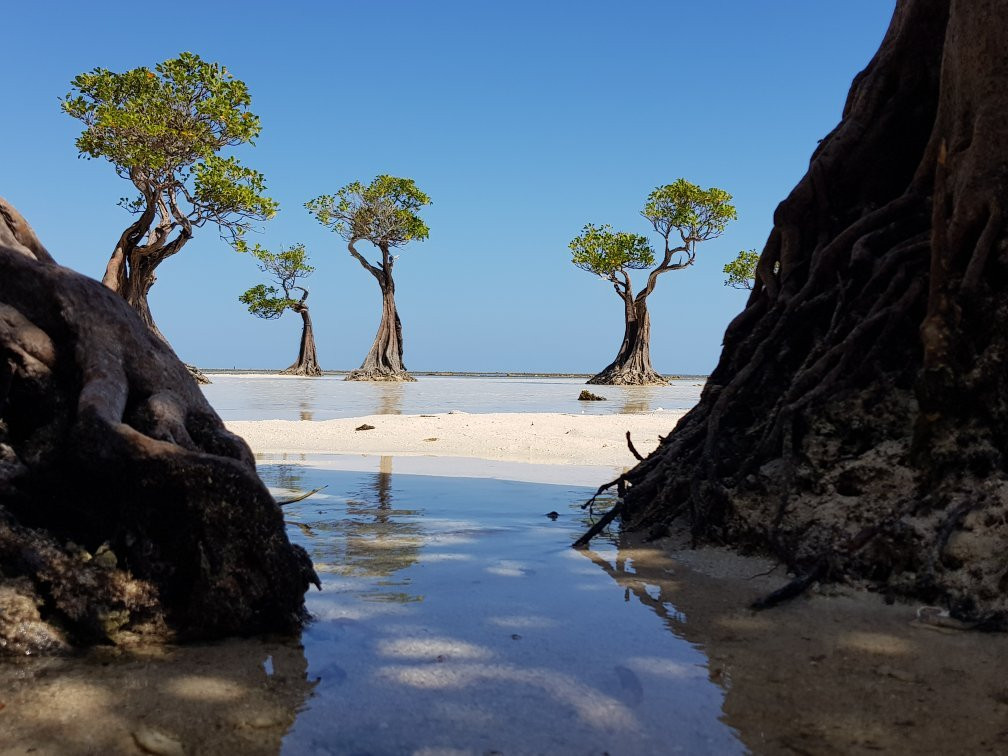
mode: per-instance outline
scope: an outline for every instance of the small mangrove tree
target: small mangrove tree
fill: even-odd
[[[395,301],[394,265],[399,256],[391,254],[391,250],[414,240],[422,241],[429,236],[429,228],[417,214],[417,210],[431,203],[429,197],[417,187],[412,179],[381,175],[366,186],[356,181],[341,188],[333,195],[322,195],[306,203],[306,208],[319,222],[345,239],[350,253],[377,281],[382,295],[382,312],[378,330],[371,348],[362,365],[347,376],[347,380],[370,381],[413,381],[403,362],[403,342],[402,327]],[[362,241],[368,241],[380,251],[380,258],[372,265],[355,246]]]
[[[271,285],[259,284],[250,288],[239,297],[240,301],[247,306],[250,313],[266,320],[278,318],[289,309],[302,317],[302,330],[297,360],[280,374],[316,377],[323,374],[318,362],[312,324],[307,301],[310,290],[298,282],[308,277],[315,269],[308,263],[308,254],[303,244],[297,244],[287,249],[281,248],[279,252],[271,252],[257,244],[250,248],[242,241],[237,246],[239,251],[248,252],[257,260],[259,269],[269,275],[272,281]]]
[[[686,268],[694,263],[697,243],[720,236],[729,221],[737,218],[731,194],[714,187],[705,190],[681,178],[673,183],[656,188],[648,197],[642,214],[662,238],[664,247],[660,263],[654,267],[656,256],[647,238],[633,233],[613,231],[609,225],[595,226],[587,223],[580,235],[570,242],[573,265],[609,281],[624,304],[625,328],[623,340],[615,359],[604,369],[589,380],[588,384],[626,385],[665,384],[666,380],[652,368],[650,354],[650,317],[646,301],[654,290],[659,276],[666,272]],[[635,296],[629,271],[651,268],[645,287]]]

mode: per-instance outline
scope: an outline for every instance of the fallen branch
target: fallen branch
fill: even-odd
[[[572,544],[572,548],[579,549],[587,548],[591,539],[600,533],[622,510],[623,506],[622,501],[615,505],[594,525],[583,535],[576,541]]]
[[[826,572],[827,560],[822,557],[809,572],[796,578],[781,588],[752,603],[751,608],[755,610],[767,609],[794,598],[802,594]]]
[[[631,440],[631,434],[629,430],[626,433],[626,437],[627,443],[629,450],[638,461],[643,461],[644,457],[637,451],[633,444]]]
[[[327,487],[327,484],[320,487],[293,498],[281,500],[277,500],[276,503],[281,506],[292,504],[304,500]]]

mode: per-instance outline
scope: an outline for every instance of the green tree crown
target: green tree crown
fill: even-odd
[[[723,272],[727,275],[723,285],[738,289],[752,289],[756,273],[756,268],[760,255],[755,249],[740,251],[735,259],[724,265]]]
[[[609,224],[598,226],[586,223],[580,235],[570,242],[569,247],[572,252],[572,262],[576,267],[608,279],[614,276],[617,271],[628,269],[646,269],[655,263],[654,253],[646,237],[628,232],[614,232]]]
[[[261,271],[269,274],[272,280],[278,286],[258,284],[240,295],[239,300],[248,307],[250,313],[265,319],[275,319],[288,309],[296,309],[303,307],[308,294],[307,289],[298,285],[298,281],[306,278],[315,270],[308,262],[308,254],[304,244],[297,244],[287,249],[281,248],[279,252],[272,252],[256,244],[250,248],[242,239],[235,244],[236,251],[250,253],[256,260]],[[300,299],[295,299],[291,292],[299,288],[304,293]]]
[[[73,78],[72,89],[60,103],[65,113],[81,121],[85,128],[75,143],[82,156],[109,159],[119,175],[132,181],[140,193],[136,199],[123,198],[119,203],[134,213],[159,210],[164,226],[175,225],[187,231],[210,220],[236,239],[246,231],[251,220],[273,217],[278,204],[266,196],[263,174],[241,165],[235,157],[223,158],[216,154],[224,148],[252,142],[260,134],[260,119],[248,110],[250,99],[247,87],[219,64],[205,62],[197,55],[183,51],[177,58],[161,62],[153,70],[143,67],[120,73],[98,68]]]
[[[642,215],[650,221],[655,230],[667,240],[673,231],[678,231],[684,244],[690,244],[715,238],[723,232],[728,222],[737,218],[736,208],[731,204],[732,195],[721,189],[714,187],[704,190],[687,180],[680,178],[673,183],[658,187],[648,195]]]
[[[366,240],[380,247],[399,247],[412,240],[425,240],[429,234],[429,228],[417,214],[418,209],[431,204],[430,197],[420,190],[412,179],[394,177],[389,175],[378,175],[367,187],[359,182],[353,182],[338,190],[335,195],[322,195],[308,202],[304,205],[317,220],[349,241]]]

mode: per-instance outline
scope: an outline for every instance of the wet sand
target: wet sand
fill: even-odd
[[[639,543],[639,538],[622,536],[617,550],[602,548],[586,555],[636,600],[652,609],[672,632],[698,645],[707,657],[708,677],[724,688],[724,722],[734,728],[749,751],[760,754],[863,754],[879,752],[927,754],[976,753],[1008,754],[1008,680],[1005,676],[1008,636],[951,629],[917,619],[920,604],[897,602],[888,606],[879,594],[836,586],[814,587],[806,595],[772,609],[756,613],[748,605],[788,581],[782,568],[765,559],[745,557],[724,549],[689,549],[686,538],[665,540],[663,550]]]
[[[658,437],[667,435],[684,414],[683,410],[637,414],[583,415],[552,413],[499,413],[483,414],[449,413],[425,415],[378,415],[320,421],[227,421],[227,428],[246,439],[255,454],[302,453],[391,455],[426,455],[442,457],[462,457],[544,464],[628,466],[637,462],[625,443],[628,430],[637,451],[644,456],[658,446]],[[366,430],[356,430],[365,425],[374,427]]]

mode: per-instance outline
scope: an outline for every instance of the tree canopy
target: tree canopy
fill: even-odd
[[[737,218],[736,208],[731,203],[732,195],[721,189],[712,187],[705,190],[687,180],[680,178],[670,184],[658,187],[649,194],[642,215],[650,221],[655,231],[661,235],[665,241],[666,252],[685,252],[690,263],[694,262],[696,242],[711,240],[721,235],[730,221]],[[683,245],[676,245],[669,240],[677,231]]]
[[[366,240],[381,248],[399,247],[413,240],[425,240],[429,234],[429,228],[417,214],[419,209],[431,203],[430,198],[418,188],[414,180],[379,174],[367,187],[360,182],[353,182],[341,188],[333,195],[322,195],[306,203],[305,207],[320,223],[349,241]]]
[[[140,237],[158,217],[148,245],[149,251],[176,251],[192,234],[192,229],[211,221],[233,240],[241,237],[252,221],[273,217],[278,204],[265,195],[264,175],[241,164],[236,158],[217,155],[222,149],[252,142],[260,134],[260,119],[248,110],[251,101],[246,84],[232,76],[223,65],[203,61],[197,54],[185,52],[159,64],[152,70],[142,66],[119,74],[100,67],[72,79],[72,91],[61,101],[63,111],[82,122],[85,128],[75,143],[82,156],[109,159],[120,176],[131,181],[139,192],[135,198],[120,198],[120,205],[146,219],[136,238]],[[171,241],[168,237],[177,230],[179,234]]]
[[[277,252],[271,252],[257,244],[249,248],[244,242],[239,242],[238,250],[252,255],[258,262],[259,269],[270,276],[275,285],[258,284],[240,295],[239,300],[248,307],[250,313],[264,319],[276,319],[288,309],[293,309],[302,304],[307,297],[307,289],[301,286],[297,282],[308,277],[315,270],[308,262],[308,254],[303,244],[297,244],[287,249],[282,248]],[[296,300],[291,293],[299,289],[303,295]]]
[[[611,280],[618,271],[626,269],[645,269],[654,264],[654,253],[646,237],[631,233],[613,231],[611,225],[596,226],[592,224],[585,224],[581,234],[570,242],[569,246],[572,251],[572,262],[576,267]]]
[[[637,297],[646,298],[653,290],[658,274],[690,266],[695,260],[695,244],[720,236],[729,222],[737,217],[735,207],[731,204],[732,196],[724,190],[714,187],[705,190],[687,180],[680,178],[670,184],[657,187],[649,194],[641,213],[664,240],[664,249],[661,261],[652,271],[647,286]],[[574,266],[621,285],[628,282],[626,270],[651,268],[657,257],[646,237],[629,232],[615,231],[607,223],[600,226],[585,224],[581,234],[569,243]],[[678,253],[679,257],[673,263],[673,256]],[[678,241],[673,238],[676,232],[679,237]],[[621,272],[623,281],[616,277]]]
[[[754,249],[740,251],[735,259],[724,265],[723,272],[727,275],[723,285],[733,288],[751,290],[755,281],[756,267],[759,260],[759,253]]]

